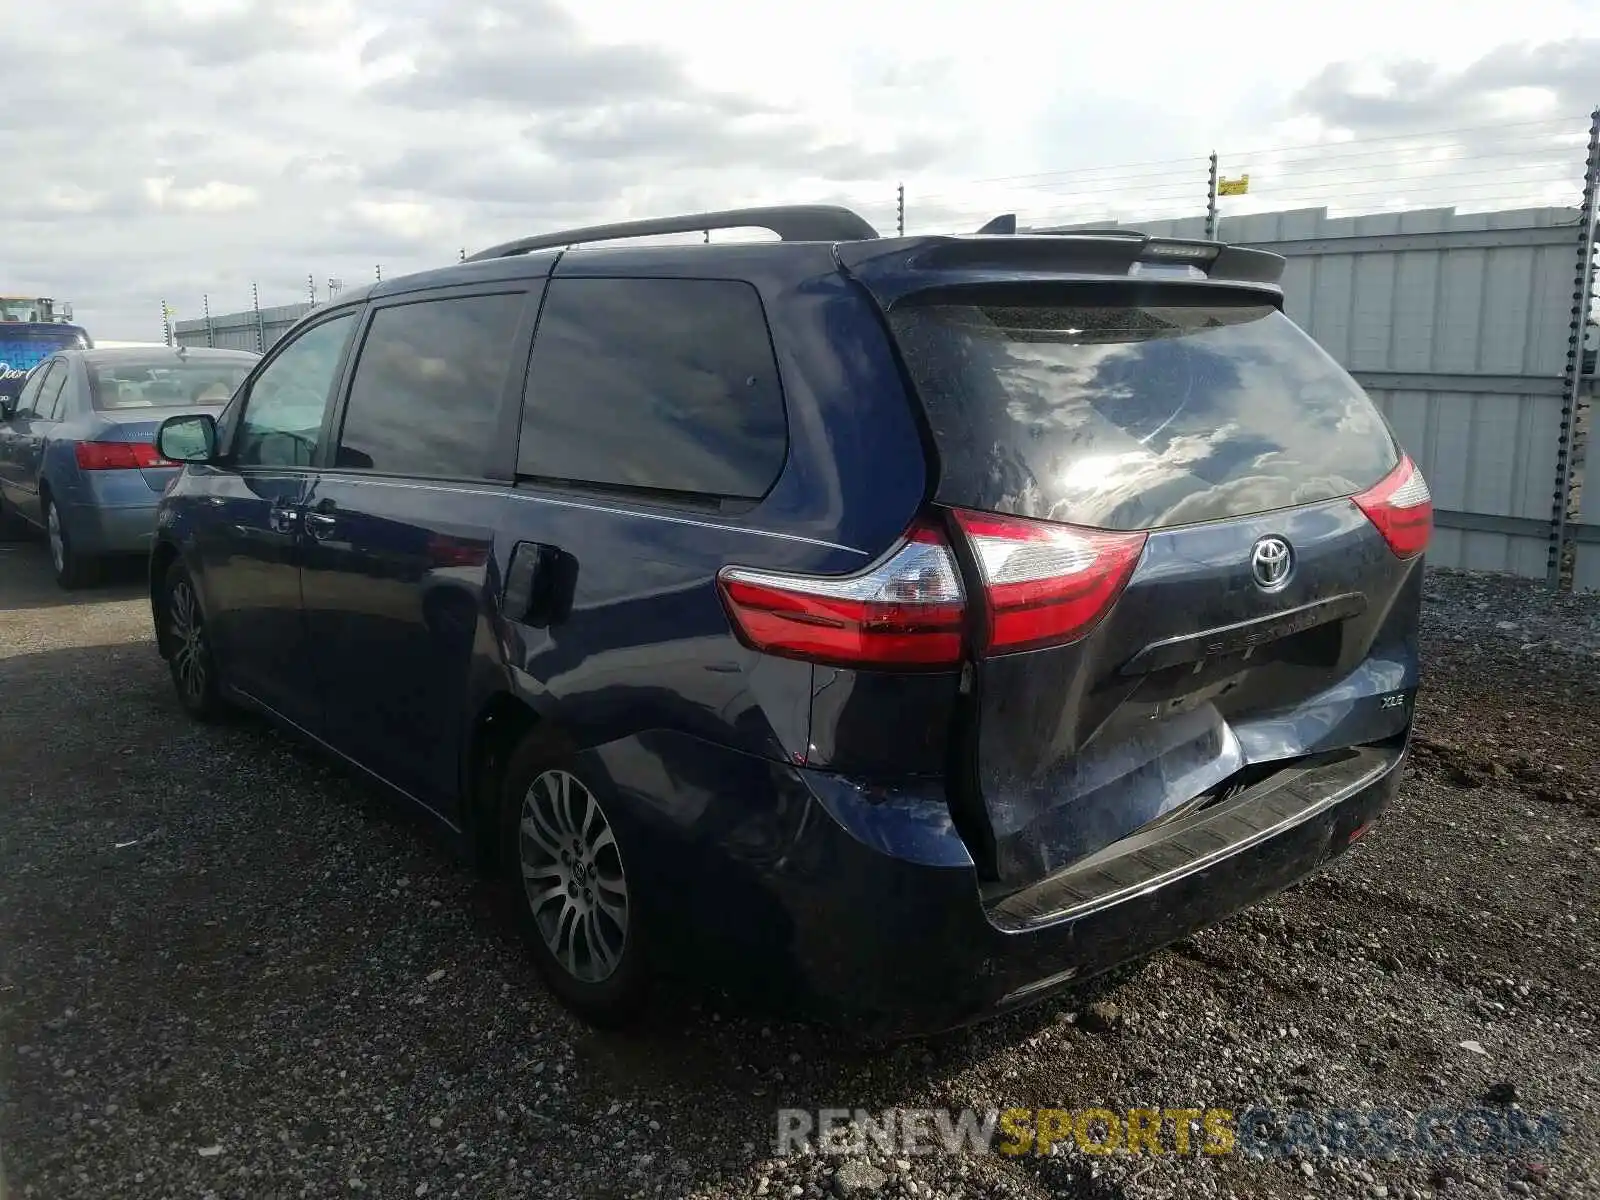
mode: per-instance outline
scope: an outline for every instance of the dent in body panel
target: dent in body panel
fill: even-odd
[[[847,775],[811,770],[805,776],[808,787],[828,814],[857,841],[880,854],[919,865],[969,869],[973,867],[972,855],[954,826],[942,779],[906,782],[885,786]]]
[[[983,928],[974,871],[936,784],[877,794],[871,785],[742,753],[671,731],[657,730],[594,747],[581,755],[581,769],[604,781],[622,807],[622,825],[653,840],[639,887],[654,889],[669,901],[674,918],[662,932],[676,969],[705,969],[730,986],[764,992],[770,1001],[804,1011],[825,998],[861,1000],[903,986],[904,975],[880,970],[882,959],[868,948],[880,940],[930,968],[963,962],[974,951]]]
[[[1036,878],[1110,842],[1213,788],[1242,766],[1391,736],[1407,727],[1417,675],[1415,626],[1420,608],[1419,564],[1399,561],[1353,503],[1338,501],[1309,508],[1153,533],[1129,586],[1097,630],[1070,646],[1003,657],[984,663],[980,764],[984,799],[997,840],[995,872],[1010,883]],[[1172,638],[1273,615],[1346,593],[1364,594],[1367,604],[1349,616],[1279,639],[1129,677],[1121,672],[1142,650]],[[1255,585],[1248,569],[1250,547],[1267,533],[1285,536],[1299,556],[1290,586],[1270,595]]]
[[[1238,737],[1211,705],[1133,729],[1124,739],[1095,741],[1051,775],[1047,795],[1038,787],[996,792],[990,806],[1002,877],[1042,876],[1116,841],[1128,833],[1166,815],[1225,780],[1245,764]]]

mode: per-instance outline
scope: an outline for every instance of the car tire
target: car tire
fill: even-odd
[[[226,707],[219,690],[215,662],[198,593],[188,572],[181,561],[173,561],[164,576],[160,616],[167,661],[179,702],[192,717],[207,722],[215,720],[224,714]]]
[[[67,522],[60,508],[50,495],[46,494],[42,505],[47,544],[56,581],[64,590],[74,590],[94,584],[98,576],[98,561],[77,550]]]
[[[639,1015],[649,990],[648,957],[641,926],[637,879],[628,873],[629,839],[620,832],[615,813],[604,808],[594,781],[583,779],[571,761],[552,754],[537,732],[525,739],[509,759],[502,778],[497,839],[503,873],[518,928],[548,986],[566,1007],[594,1026],[613,1028],[626,1024]]]

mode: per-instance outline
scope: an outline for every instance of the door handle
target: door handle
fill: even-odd
[[[310,511],[304,514],[303,520],[306,527],[311,536],[319,540],[327,538],[334,530],[337,524],[335,517],[327,513]]]

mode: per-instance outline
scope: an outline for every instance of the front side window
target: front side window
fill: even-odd
[[[763,496],[781,471],[787,452],[787,423],[775,355],[760,298],[751,285],[737,281],[661,279],[563,279],[552,281],[541,315],[532,357],[519,448],[519,475],[603,487],[752,500]]]
[[[336,467],[427,477],[483,478],[491,455],[509,370],[523,368],[511,358],[525,300],[523,293],[429,299],[376,310],[356,363],[335,462]]]
[[[329,319],[301,333],[269,362],[252,383],[234,438],[234,463],[239,466],[310,466],[318,448],[325,409],[334,388],[346,343],[354,327],[354,311]]]

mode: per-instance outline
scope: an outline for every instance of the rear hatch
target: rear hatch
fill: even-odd
[[[995,881],[1020,887],[1145,827],[1246,785],[1262,764],[1394,736],[1408,723],[1420,561],[1431,512],[1425,485],[1358,384],[1281,312],[1273,256],[1201,244],[1119,239],[990,238],[842,247],[843,264],[877,299],[923,412],[938,468],[931,516],[944,527],[967,601],[968,674],[951,754],[951,805],[979,863]]]

